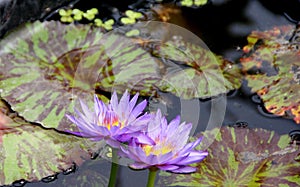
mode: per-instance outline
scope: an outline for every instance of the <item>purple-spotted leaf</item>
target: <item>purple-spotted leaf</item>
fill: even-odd
[[[94,146],[100,145],[81,138],[59,133],[53,129],[47,130],[39,126],[30,124],[19,117],[14,113],[9,112],[7,105],[0,101],[0,134],[1,138],[0,147],[0,185],[9,185],[18,180],[34,181],[38,181],[44,178],[65,170],[69,168],[74,164],[81,165],[85,160],[90,158],[89,149],[87,145]],[[90,149],[94,151],[94,147]]]
[[[300,152],[299,145],[290,145],[290,139],[288,135],[279,136],[273,131],[269,131],[262,129],[248,129],[240,128],[222,127],[220,130],[216,129],[205,132],[203,140],[199,148],[209,145],[208,150],[209,154],[205,160],[195,165],[199,169],[195,173],[184,175],[179,175],[168,173],[161,173],[160,184],[162,186],[248,186],[279,186],[300,186],[300,168],[299,156]],[[212,144],[208,144],[212,138],[216,138]]]
[[[296,39],[299,37],[300,27],[296,29],[295,26],[287,25],[289,26],[284,26],[276,27],[270,30],[262,32],[256,31],[251,34],[248,38],[248,45],[243,48],[244,52],[246,53],[246,57],[242,58],[241,59],[243,70],[246,74],[246,78],[249,87],[261,97],[268,112],[281,116],[286,116],[294,119],[295,123],[300,123],[300,81],[299,77],[300,63],[300,54],[299,41]]]

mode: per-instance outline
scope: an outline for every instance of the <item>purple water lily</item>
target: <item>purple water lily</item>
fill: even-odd
[[[146,126],[149,121],[151,117],[148,113],[141,115],[143,111],[147,104],[146,100],[143,101],[136,106],[135,107],[138,97],[137,93],[130,101],[130,96],[127,91],[123,95],[119,102],[117,96],[116,92],[114,92],[108,105],[99,100],[95,94],[94,99],[94,111],[90,111],[86,104],[81,101],[80,102],[83,114],[75,109],[77,117],[68,115],[66,116],[79,128],[79,132],[70,132],[70,133],[91,139],[97,141],[104,139],[110,146],[117,148],[120,144],[120,142],[126,142],[134,138],[137,142],[141,143],[152,144],[153,142],[150,138],[146,136],[141,132],[146,129]]]
[[[149,145],[143,145],[133,141],[126,147],[121,146],[122,153],[135,162],[128,166],[134,169],[138,169],[155,168],[176,173],[188,173],[195,172],[196,168],[188,165],[194,163],[199,162],[205,158],[209,153],[205,151],[198,151],[193,149],[201,142],[201,137],[194,142],[188,143],[189,134],[192,128],[192,124],[190,123],[187,124],[183,123],[180,124],[180,116],[174,119],[168,124],[166,118],[162,116],[162,115],[159,109],[148,125],[147,135],[154,140],[155,144]]]

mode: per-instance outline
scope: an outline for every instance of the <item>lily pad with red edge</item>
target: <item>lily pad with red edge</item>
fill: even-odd
[[[294,35],[296,30],[295,26],[288,25],[284,26],[276,27],[270,30],[262,32],[253,32],[248,38],[249,44],[243,48],[246,56],[240,59],[243,71],[246,73],[245,77],[251,90],[259,95],[263,101],[267,111],[276,115],[293,118],[296,123],[300,123],[300,83],[299,79],[300,55],[299,42],[293,40]]]
[[[299,145],[290,145],[290,139],[288,135],[278,135],[273,131],[269,131],[262,129],[249,129],[239,128],[223,127],[220,129],[214,129],[204,133],[203,141],[198,148],[207,147],[208,155],[205,160],[195,165],[198,169],[196,173],[184,175],[180,175],[163,172],[160,175],[160,185],[163,186],[274,186],[275,183],[278,186],[300,186],[300,162],[294,159],[300,154]],[[214,139],[213,143],[209,145],[210,139]]]
[[[71,167],[75,164],[80,165],[86,160],[90,159],[90,149],[94,151],[95,146],[99,147],[100,142],[97,144],[88,140],[70,135],[58,133],[56,130],[47,130],[37,125],[33,125],[25,121],[19,117],[11,114],[6,114],[7,105],[0,101],[0,126],[1,124],[0,133],[1,138],[0,147],[0,185],[9,185],[16,181],[23,180],[30,181],[38,181],[44,178],[61,172]]]

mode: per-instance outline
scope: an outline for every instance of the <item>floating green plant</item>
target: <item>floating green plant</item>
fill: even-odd
[[[113,28],[114,20],[112,19],[110,19],[104,22],[100,19],[98,18],[97,17],[94,21],[95,26],[100,27],[102,27],[106,30],[112,30]]]
[[[78,9],[74,9],[73,8],[72,13],[74,16],[73,15],[74,20],[78,21],[82,20],[84,13],[84,12]]]
[[[91,21],[95,19],[95,16],[99,13],[97,8],[93,8],[89,10],[87,10],[84,14],[83,12],[83,17],[84,17],[89,20]]]
[[[60,9],[59,12],[60,17],[61,15],[60,21],[63,22],[67,23],[71,23],[75,21],[81,21],[84,19],[88,20],[89,21],[93,21],[93,24],[98,27],[101,27],[108,31],[113,29],[114,21],[113,19],[110,19],[104,22],[99,18],[96,18],[96,15],[100,14],[97,8],[93,8],[91,9],[90,9],[85,12],[79,9],[70,9],[64,10],[66,9]]]
[[[59,15],[61,16],[60,21],[63,22],[68,22],[70,23],[74,21],[74,19],[72,17],[72,10],[68,9],[69,10],[61,9],[59,11]]]
[[[195,6],[197,7],[202,6],[208,3],[208,0],[183,0],[180,2],[182,6],[190,7]]]
[[[139,12],[135,12],[131,10],[127,10],[125,13],[125,14],[127,17],[120,18],[122,19],[120,21],[125,25],[132,24],[136,23],[136,20],[142,18],[143,16],[143,14]]]

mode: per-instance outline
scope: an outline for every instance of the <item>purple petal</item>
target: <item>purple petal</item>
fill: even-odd
[[[179,116],[175,116],[177,117],[173,119],[169,124],[167,128],[169,130],[173,131],[177,129],[180,123],[180,116],[178,115]]]
[[[187,155],[180,155],[176,157],[174,157],[171,159],[165,162],[165,164],[176,164],[187,157],[189,156]]]
[[[160,164],[164,164],[168,161],[171,160],[174,155],[174,153],[170,152],[167,153],[163,155],[158,156],[158,163]]]
[[[96,115],[98,115],[103,112],[107,110],[105,104],[101,101],[99,100],[96,94],[94,96],[94,101],[95,105],[94,103],[94,108]]]
[[[139,95],[137,92],[134,97],[130,100],[128,108],[129,113],[131,113],[137,101]]]
[[[143,163],[132,163],[134,164],[130,164],[129,167],[135,169],[145,169],[151,167],[150,165]]]
[[[118,108],[112,108],[114,109],[116,113],[121,114],[122,118],[126,117],[125,114],[126,112],[128,116],[128,108],[130,96],[128,93],[127,89],[121,98],[119,102]]]
[[[195,147],[201,142],[202,138],[201,136],[199,139],[198,139],[194,142],[189,143],[184,146],[183,149],[181,149],[178,153],[179,155],[183,155],[187,154]]]
[[[119,132],[120,127],[118,126],[112,126],[109,131],[110,131],[110,134],[113,135],[117,134],[118,130]]]
[[[173,165],[157,165],[156,167],[160,169],[160,170],[169,171],[175,170],[179,168],[179,166]]]
[[[188,165],[194,163],[199,162],[205,158],[208,154],[208,152],[204,152],[200,151],[199,152],[193,151],[195,152],[191,152],[186,158],[181,160],[182,161],[177,162],[178,165]]]
[[[118,107],[118,100],[117,96],[116,91],[114,91],[111,98],[110,102],[111,106],[113,109],[117,109]]]
[[[112,147],[115,148],[119,148],[120,146],[120,142],[112,139],[111,138],[107,138],[106,140],[105,138],[106,143]]]
[[[91,114],[93,114],[89,109],[87,105],[81,100],[80,99],[80,104],[83,112],[86,117],[86,118],[91,119],[93,118],[93,115]]]
[[[191,173],[196,171],[197,169],[197,168],[189,166],[183,166],[185,167],[181,167],[177,169],[171,171],[171,172],[176,173]]]
[[[131,113],[130,117],[133,118],[133,117],[136,118],[141,112],[142,114],[142,112],[145,108],[147,104],[147,101],[145,100],[143,101],[136,106]]]
[[[158,163],[158,159],[156,155],[151,154],[149,155],[143,160],[146,164],[153,165],[157,165]]]
[[[140,133],[139,134],[136,138],[135,141],[140,144],[154,145],[155,143],[150,137],[144,134]]]

